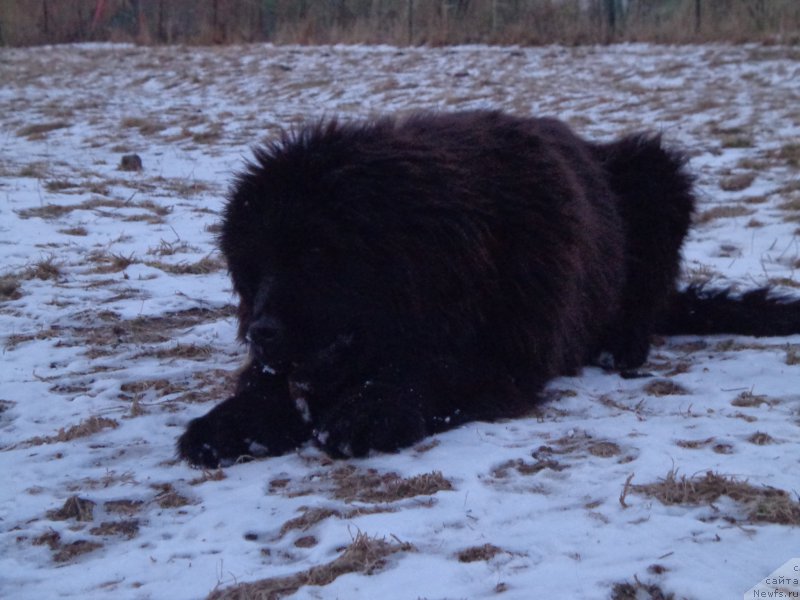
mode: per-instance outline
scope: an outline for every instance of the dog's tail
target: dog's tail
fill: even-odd
[[[689,334],[711,334],[724,333],[757,336],[782,336],[800,333],[800,298],[774,294],[767,286],[736,295],[729,289],[709,290],[702,286],[692,285],[682,291],[676,293],[656,329],[657,333],[668,335]]]

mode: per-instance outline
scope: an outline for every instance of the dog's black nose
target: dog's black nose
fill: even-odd
[[[252,345],[263,349],[277,343],[281,336],[283,329],[279,319],[269,315],[264,315],[255,320],[248,329],[246,336],[247,341]]]

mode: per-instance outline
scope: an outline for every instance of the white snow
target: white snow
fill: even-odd
[[[0,301],[0,433],[0,598],[197,599],[219,586],[292,574],[333,560],[358,532],[414,544],[414,551],[395,554],[375,574],[345,574],[326,586],[303,586],[293,598],[609,598],[616,582],[655,584],[677,598],[737,598],[799,552],[798,527],[749,521],[745,507],[725,497],[709,505],[666,504],[630,490],[620,502],[629,475],[633,485],[655,483],[673,470],[688,477],[712,472],[787,491],[797,501],[800,477],[800,366],[788,358],[800,351],[800,336],[758,340],[732,336],[668,339],[653,348],[647,369],[685,389],[685,394],[658,396],[644,390],[653,379],[624,379],[594,368],[550,384],[556,398],[527,418],[494,424],[472,423],[401,453],[332,463],[314,449],[225,468],[223,478],[209,478],[174,459],[174,442],[185,424],[229,395],[246,350],[237,343],[230,285],[213,242],[227,184],[254,144],[287,127],[328,114],[351,118],[423,108],[452,109],[487,107],[567,119],[584,135],[602,139],[645,127],[687,147],[700,189],[701,210],[742,205],[752,213],[702,220],[685,248],[686,269],[744,289],[772,280],[789,293],[798,288],[800,170],[789,154],[800,137],[800,53],[792,47],[744,45],[505,48],[274,47],[261,45],[200,48],[93,44],[0,50],[0,276],[20,286]],[[441,471],[454,489],[377,505],[383,512],[351,510],[376,505],[332,494],[330,473],[342,464],[406,476]],[[92,521],[51,518],[71,495],[95,502]],[[304,507],[340,511],[305,530],[281,530]],[[113,419],[116,425],[71,440],[68,429],[92,418]],[[487,561],[459,562],[457,552],[488,543],[501,550]],[[135,152],[143,158],[143,173],[118,171],[121,155]],[[89,552],[59,558],[58,552],[79,539],[100,544]],[[750,185],[725,192],[719,184],[740,173],[754,175]],[[731,404],[743,391],[766,397],[754,407]],[[57,266],[55,277],[39,279],[33,269],[45,262]],[[101,525],[121,522],[133,527],[129,536]],[[301,536],[314,536],[316,544],[294,545]],[[770,435],[764,445],[751,441],[758,432]],[[59,534],[51,549],[43,536]]]

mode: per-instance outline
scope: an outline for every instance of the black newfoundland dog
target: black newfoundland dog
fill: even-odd
[[[676,292],[681,249],[694,207],[692,183],[680,154],[663,146],[658,136],[640,133],[606,144],[585,141],[558,120],[514,117],[500,112],[474,111],[345,124],[332,120],[292,132],[255,153],[255,161],[236,181],[225,210],[220,243],[239,299],[239,335],[249,344],[250,356],[233,396],[190,424],[178,443],[179,456],[196,465],[212,467],[246,456],[279,455],[312,440],[334,457],[361,456],[372,450],[390,452],[462,423],[524,414],[548,380],[599,360],[607,368],[632,369],[646,361],[651,333],[710,333],[723,331],[759,335],[800,332],[800,302],[769,298],[763,289],[738,298],[693,288]]]

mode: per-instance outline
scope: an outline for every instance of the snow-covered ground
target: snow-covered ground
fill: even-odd
[[[491,598],[737,598],[789,559],[800,555],[800,338],[676,338],[658,341],[646,367],[655,377],[630,380],[594,369],[552,382],[549,400],[524,420],[464,426],[397,454],[334,463],[310,446],[295,454],[203,473],[174,460],[174,442],[184,424],[226,397],[245,350],[236,342],[231,289],[213,239],[226,186],[252,145],[293,124],[330,114],[350,118],[417,109],[499,108],[523,114],[560,116],[587,136],[604,139],[639,128],[655,129],[688,149],[702,200],[695,231],[685,249],[686,276],[746,287],[769,283],[800,294],[800,49],[775,46],[460,48],[307,47],[142,48],[117,44],[0,49],[0,598],[196,599],[233,584],[274,578],[248,597],[427,599]],[[374,552],[351,562],[336,557],[366,539]],[[141,173],[119,170],[121,156],[136,153],[143,161]],[[655,493],[672,482],[679,490],[671,504]]]

